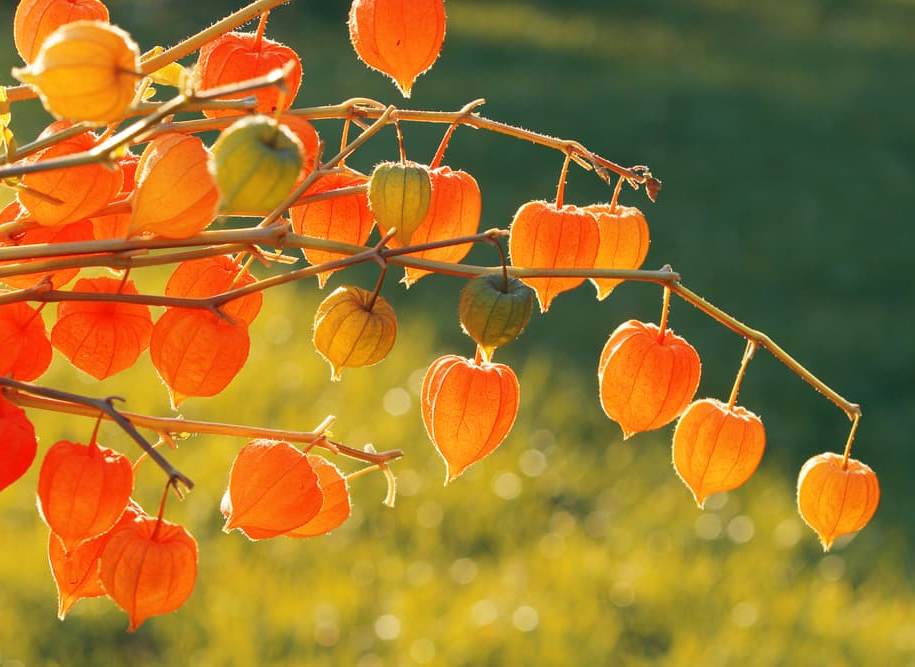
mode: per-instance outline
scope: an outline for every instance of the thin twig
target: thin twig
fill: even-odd
[[[326,440],[320,430],[312,431],[297,431],[265,428],[242,425],[153,416],[127,412],[120,412],[122,417],[137,427],[150,429],[166,439],[188,434],[220,435],[253,439],[282,440],[297,443],[313,443],[335,454],[339,454],[351,459],[373,464],[388,462],[403,457],[402,451],[398,450],[370,453],[333,441]],[[5,393],[6,398],[19,406],[66,414],[89,417],[98,417],[98,409],[84,404],[35,395],[29,390],[12,389]],[[102,418],[112,420],[110,414],[105,413]]]

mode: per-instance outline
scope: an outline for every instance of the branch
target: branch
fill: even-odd
[[[578,165],[587,170],[595,169],[604,180],[608,180],[601,172],[610,171],[624,178],[633,186],[644,185],[650,198],[653,202],[661,188],[661,181],[653,177],[649,169],[643,166],[624,167],[588,149],[577,141],[559,138],[515,126],[461,110],[449,112],[403,109],[398,109],[394,117],[389,118],[388,123],[396,121],[466,125],[523,140],[554,149],[570,156]],[[386,109],[380,102],[364,98],[354,98],[339,104],[290,110],[284,113],[312,120],[341,119],[354,118],[379,119]],[[177,132],[192,133],[224,129],[238,118],[229,116],[219,118],[163,123],[153,133]]]
[[[162,248],[201,245],[214,246],[221,242],[249,246],[262,242],[281,248],[313,248],[349,256],[342,259],[307,267],[268,278],[246,286],[203,299],[182,299],[158,296],[64,292],[38,287],[10,292],[0,297],[0,303],[22,300],[48,301],[79,300],[94,301],[115,300],[158,305],[203,308],[217,311],[225,303],[249,294],[327,271],[379,259],[395,264],[458,277],[473,277],[503,271],[502,266],[488,267],[411,258],[410,254],[429,249],[491,240],[494,235],[505,235],[505,230],[491,230],[475,235],[393,249],[380,249],[287,233],[283,226],[273,225],[261,228],[207,232],[185,240],[143,239],[123,241],[98,241],[63,244],[43,244],[0,249],[0,260],[79,254],[105,250],[119,252],[141,248]],[[852,419],[861,415],[860,406],[847,400],[808,370],[767,335],[746,325],[684,286],[679,275],[666,267],[657,271],[610,269],[573,269],[508,267],[508,275],[521,278],[552,277],[608,278],[659,284],[670,287],[671,291],[729,329],[767,350],[778,360],[840,408]],[[98,263],[125,261],[108,256],[97,258]],[[28,268],[37,273],[40,269],[36,262]]]
[[[302,194],[294,201],[290,207],[303,205],[325,200],[359,194],[367,191],[367,185],[354,185],[311,194]],[[34,219],[28,216],[23,216],[14,220],[0,224],[0,239],[12,239],[21,233],[40,226]],[[113,201],[91,217],[96,218],[112,215],[131,213],[131,196],[122,199]],[[319,177],[339,173],[336,169],[315,169],[314,178],[309,177],[308,187]],[[222,214],[227,217],[248,218],[258,218],[262,216],[244,212],[230,212]]]
[[[183,248],[229,244],[263,244],[278,247],[283,245],[283,238],[287,235],[287,231],[279,225],[261,228],[233,229],[201,232],[197,235],[183,239],[170,239],[158,237],[141,237],[130,239],[120,239],[73,242],[53,244],[32,244],[17,246],[0,247],[0,262],[19,260],[103,253],[120,253],[138,250],[149,250]]]
[[[675,294],[727,328],[769,352],[784,365],[841,409],[854,422],[863,415],[860,405],[850,402],[817,377],[764,333],[746,325],[686,287],[678,280],[670,284],[671,291]]]
[[[80,413],[97,419],[100,413],[105,419],[113,421],[153,459],[166,474],[173,485],[180,482],[189,490],[193,488],[193,482],[169,463],[137,430],[133,423],[123,414],[113,407],[113,402],[116,397],[110,397],[106,399],[98,399],[22,382],[6,377],[0,377],[0,386],[12,388],[12,392],[4,392],[12,402],[19,402],[15,399],[24,395],[19,392],[24,392],[31,395],[69,404],[81,409]]]
[[[282,69],[276,69],[265,75],[229,85],[192,93],[179,95],[162,104],[154,111],[140,120],[133,123],[87,151],[46,160],[18,162],[0,167],[0,180],[14,178],[33,173],[72,168],[90,164],[110,161],[112,153],[144,134],[148,130],[159,124],[167,117],[198,103],[203,103],[233,94],[242,93],[279,84],[287,73]]]
[[[123,418],[137,427],[147,428],[159,434],[175,437],[188,433],[196,434],[221,435],[251,439],[281,440],[318,446],[334,454],[339,454],[352,459],[376,465],[393,461],[403,457],[403,452],[399,450],[372,452],[357,449],[326,438],[319,432],[282,430],[242,425],[152,416],[127,412],[119,412]],[[19,406],[66,414],[97,418],[98,410],[83,403],[44,397],[29,389],[14,388],[5,391],[5,398]],[[111,421],[112,417],[106,411],[102,418]],[[0,384],[6,384],[6,380],[0,377]],[[19,385],[33,387],[24,383],[16,383]]]
[[[107,268],[119,270],[174,264],[197,259],[246,251],[253,252],[262,259],[285,264],[296,263],[297,259],[287,255],[267,253],[261,250],[257,246],[246,244],[228,244],[172,253],[166,253],[154,255],[143,254],[117,253],[57,258],[41,261],[30,261],[0,266],[0,283],[6,277],[48,273],[71,268]]]

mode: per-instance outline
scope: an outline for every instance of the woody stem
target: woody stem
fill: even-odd
[[[166,417],[159,417],[127,412],[120,412],[124,419],[137,427],[146,428],[169,437],[185,433],[217,435],[255,439],[283,440],[289,442],[309,444],[313,442],[329,452],[367,463],[389,462],[400,458],[404,455],[399,449],[380,452],[368,452],[326,439],[319,426],[317,431],[295,431]],[[3,391],[4,398],[22,407],[38,409],[58,413],[89,417],[96,417],[99,413],[98,407],[56,398],[47,398],[24,389],[13,388]],[[108,412],[103,414],[104,420],[114,420]],[[33,387],[22,382],[17,385]],[[8,384],[0,377],[0,384]],[[66,391],[57,393],[67,395]]]
[[[156,450],[154,446],[139,433],[132,422],[114,408],[112,399],[98,399],[50,388],[27,383],[4,377],[0,377],[0,385],[21,392],[35,396],[87,407],[89,416],[94,416],[101,412],[109,419],[113,421],[153,459],[166,474],[171,482],[179,482],[187,488],[192,489],[194,485],[192,481],[175,468]],[[14,402],[16,394],[7,393],[7,397]]]

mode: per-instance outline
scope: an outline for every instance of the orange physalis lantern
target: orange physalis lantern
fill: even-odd
[[[193,136],[174,134],[167,134],[150,141],[143,153],[137,167],[137,184],[134,196],[130,234],[138,234],[148,232],[161,237],[178,239],[190,237],[204,230],[216,217],[219,204],[219,195],[216,183],[208,167],[209,152],[201,140]]]
[[[432,188],[430,205],[426,216],[410,237],[409,243],[414,245],[427,243],[475,234],[478,229],[481,212],[481,195],[479,187],[474,177],[463,171],[454,171],[447,166],[430,169]],[[470,244],[425,250],[412,253],[407,257],[446,262],[460,262],[472,248]],[[430,272],[422,269],[406,267],[403,282],[409,287]],[[396,236],[390,239],[389,246],[396,248],[402,245]]]
[[[51,346],[40,311],[23,302],[0,305],[0,376],[9,376],[17,380],[28,381],[34,380],[45,372],[50,364],[52,355]]]
[[[132,464],[126,457],[112,450],[100,447],[94,441],[88,445],[65,441],[59,441],[49,449],[44,458],[39,475],[38,488],[39,509],[46,523],[60,539],[65,550],[68,554],[82,542],[99,536],[111,529],[122,515],[129,502],[134,482]]]
[[[8,487],[24,475],[33,463],[37,450],[37,440],[33,426],[26,416],[23,410],[0,395],[0,491]]]
[[[150,617],[173,612],[182,606],[191,595],[197,577],[198,551],[196,540],[182,526],[160,519],[149,517],[140,517],[112,532],[99,560],[99,577],[105,592],[129,615],[129,631],[135,631]]]
[[[76,167],[27,174],[21,178],[25,188],[18,193],[18,199],[38,225],[59,226],[88,218],[108,205],[117,195],[122,187],[123,177],[119,166],[108,167],[98,164],[89,164]],[[92,150],[98,140],[92,133],[86,132],[60,142],[32,156],[29,160],[38,162]],[[56,130],[64,129],[65,125],[60,122],[50,126]]]
[[[357,245],[364,245],[368,239],[374,224],[374,219],[370,210],[366,193],[362,192],[343,196],[330,198],[292,207],[289,213],[295,233]],[[320,177],[306,191],[304,197],[344,188],[367,184],[367,178],[348,169],[343,172]],[[341,259],[343,255],[327,251],[307,248],[302,251],[309,264],[315,265]],[[329,271],[318,274],[319,284],[322,288],[333,271]]]
[[[516,376],[510,367],[496,363],[481,363],[455,355],[446,355],[434,361],[425,374],[421,392],[422,414],[427,434],[446,463],[446,484],[457,478],[471,465],[484,458],[500,445],[510,431],[518,412],[520,388]]]
[[[342,369],[370,366],[381,362],[394,346],[397,330],[397,320],[395,312],[387,300],[358,287],[341,286],[321,302],[316,312],[314,322],[313,344],[321,356],[325,358],[331,366],[332,372],[331,381],[340,381]]]
[[[854,459],[845,460],[843,456],[835,453],[823,453],[808,460],[802,468],[798,479],[797,496],[798,507],[801,517],[818,535],[825,551],[830,549],[835,539],[843,535],[858,531],[865,527],[876,511],[880,497],[878,477],[870,467]]]
[[[101,554],[113,532],[144,514],[141,508],[134,503],[130,503],[115,526],[108,532],[98,537],[84,542],[67,555],[60,540],[53,532],[49,532],[48,549],[49,562],[58,593],[58,618],[63,621],[71,608],[81,599],[103,596],[105,592],[99,578],[99,562]]]
[[[51,342],[75,367],[100,380],[104,379],[132,366],[149,344],[153,326],[149,306],[129,303],[98,301],[64,301],[58,307],[58,319],[51,333]],[[79,280],[74,287],[74,291],[104,294],[138,294],[133,281],[125,282],[119,279],[101,277]]]
[[[701,364],[698,354],[687,341],[665,328],[664,333],[654,324],[630,320],[621,325],[612,333],[604,347],[599,363],[598,374],[601,405],[609,418],[620,424],[625,439],[639,432],[657,429],[673,421],[692,401],[699,384]]]
[[[84,220],[59,227],[47,227],[39,226],[31,227],[16,235],[15,239],[2,245],[8,247],[37,244],[47,244],[66,243],[91,240],[93,236],[92,224]],[[0,281],[12,287],[21,288],[32,287],[46,279],[50,281],[52,288],[57,289],[69,283],[79,272],[78,268],[64,269],[48,272],[43,272],[2,277]],[[42,261],[38,259],[25,259],[0,262],[0,267],[8,265]],[[15,202],[0,213],[0,221],[7,221],[5,214],[10,207],[17,209],[21,206]],[[11,219],[15,219],[19,215],[14,215]]]
[[[409,97],[415,80],[432,66],[439,56],[445,36],[446,20],[443,0],[353,0],[349,18],[350,39],[360,59],[367,65],[391,78],[405,97]]]
[[[545,201],[533,201],[522,205],[516,213],[510,228],[509,247],[512,265],[521,267],[586,269],[593,268],[600,243],[600,234],[596,217],[586,209],[570,205],[559,206]],[[535,290],[542,312],[547,312],[552,301],[559,293],[573,289],[584,282],[585,278],[521,278],[525,283]]]
[[[165,296],[187,298],[205,298],[254,283],[255,279],[243,266],[228,256],[221,255],[186,261],[179,264],[168,281],[165,290]],[[221,307],[223,313],[249,326],[257,316],[262,306],[263,296],[262,292],[255,292],[227,303]]]
[[[765,430],[760,418],[744,408],[713,399],[704,399],[692,403],[682,414],[677,424],[673,439],[673,462],[676,472],[692,492],[699,507],[703,507],[706,498],[715,493],[732,490],[744,484],[757,469],[765,450]]]
[[[236,99],[252,96],[256,99],[256,111],[260,113],[273,113],[279,108],[284,111],[291,106],[299,90],[302,76],[301,60],[294,50],[285,45],[254,33],[229,32],[202,46],[197,65],[202,91],[259,77],[291,64],[291,68],[284,80],[286,91],[280,91],[275,85],[252,91],[225,96],[224,99]],[[237,111],[208,109],[203,112],[208,117],[236,115]]]
[[[98,124],[116,123],[128,116],[135,97],[137,83],[143,76],[139,73],[140,57],[137,45],[126,32],[105,22],[81,20],[63,25],[54,31],[43,43],[34,61],[24,68],[13,70],[13,75],[36,90],[45,108],[55,117]]]
[[[603,269],[639,269],[647,256],[650,240],[649,229],[645,217],[638,208],[624,206],[592,205],[584,208],[594,215],[598,223],[600,242],[597,255],[593,267]],[[596,278],[590,280],[597,290],[598,299],[603,301],[622,280],[620,279]]]
[[[209,397],[220,393],[234,378],[247,360],[250,343],[246,324],[228,322],[207,311],[177,308],[168,308],[155,324],[150,343],[150,354],[152,362],[158,373],[169,389],[173,406],[177,408],[186,397]]]
[[[340,526],[349,518],[351,511],[351,505],[348,484],[345,477],[335,465],[323,457],[316,455],[308,455],[308,459],[316,473],[318,478],[318,484],[322,492],[323,499],[320,511],[306,523],[286,533],[286,537],[301,538],[314,537],[326,534]]]
[[[118,160],[123,176],[123,183],[116,200],[125,202],[123,212],[93,217],[91,221],[94,238],[98,240],[111,239],[122,239],[127,237],[129,233],[131,217],[131,206],[126,200],[134,192],[136,185],[136,172],[139,162],[139,156],[131,154]]]
[[[14,42],[17,50],[24,61],[30,63],[37,55],[45,39],[58,28],[65,24],[81,20],[109,21],[109,13],[107,7],[98,0],[20,0],[15,13],[13,31]]]
[[[304,525],[317,515],[322,507],[323,497],[316,472],[306,455],[286,441],[254,440],[240,450],[232,465],[224,509],[228,512],[224,530],[241,529],[251,540],[277,536]]]

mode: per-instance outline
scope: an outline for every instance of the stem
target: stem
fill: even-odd
[[[103,416],[103,413],[100,412],[94,426],[90,439],[89,443],[90,447],[97,449],[97,440],[100,427]]]
[[[664,339],[666,335],[669,317],[671,289],[670,285],[665,284],[663,289],[662,306],[659,328],[658,342],[663,344]]]
[[[565,153],[564,163],[561,169],[557,187],[556,202],[556,208],[561,209],[564,204],[564,193],[572,154],[570,151]]]
[[[352,121],[350,117],[346,117],[343,124],[341,131],[340,145],[339,152],[343,152],[348,142],[349,132],[351,127]],[[338,164],[342,167],[345,163],[345,157]]]
[[[384,283],[388,268],[387,264],[385,263],[380,270],[375,287],[367,303],[366,308],[369,312],[372,312],[375,304],[379,296]]]
[[[173,483],[171,479],[166,481],[160,502],[157,515],[156,524],[152,533],[150,539],[154,541],[158,535],[163,519],[168,497],[169,490]]]
[[[507,257],[503,247],[497,236],[494,235],[487,238],[497,250],[499,255],[502,270],[503,284],[503,293],[509,293],[509,279]]]
[[[430,164],[430,169],[436,169],[441,165],[450,140],[457,127],[457,123],[452,123],[446,130],[436,151]]]
[[[116,253],[91,256],[54,258],[43,261],[28,261],[0,266],[0,280],[7,277],[52,272],[63,269],[75,268],[103,267],[120,270],[181,263],[190,260],[229,254],[246,250],[250,252],[257,247],[241,244],[220,245],[194,250],[155,255],[140,256]],[[261,253],[263,258],[282,263],[295,263],[296,258],[290,256]]]
[[[122,253],[138,250],[149,250],[183,248],[241,243],[246,244],[257,244],[282,245],[282,239],[286,234],[285,229],[266,227],[262,229],[245,229],[206,231],[192,237],[182,239],[148,238],[116,239],[93,241],[85,241],[51,244],[34,244],[18,246],[0,247],[0,262],[38,258],[42,258],[101,253]]]
[[[254,45],[255,50],[260,51],[270,13],[269,9],[261,14],[256,31]]]
[[[171,482],[179,482],[189,489],[193,488],[193,482],[170,464],[137,430],[133,423],[113,407],[113,399],[98,399],[18,381],[0,376],[0,386],[12,388],[16,392],[5,392],[8,399],[21,405],[17,399],[24,392],[33,396],[71,404],[84,409],[79,414],[96,417],[99,412],[103,413],[106,419],[112,420],[152,458],[166,474]]]
[[[131,268],[129,267],[124,270],[122,278],[120,284],[118,288],[118,293],[122,293],[125,286],[129,278],[131,272]]]
[[[399,154],[399,159],[401,164],[405,163],[407,159],[404,138],[401,126],[398,120],[395,117],[394,121],[396,132],[396,136]]]
[[[371,473],[382,469],[383,464],[373,464],[350,473],[345,476],[346,481],[350,482]]]
[[[450,141],[455,131],[463,118],[465,118],[477,108],[487,101],[483,97],[466,104],[458,113],[462,115],[450,124],[446,130],[430,165],[431,169],[439,168],[442,162]]]
[[[843,456],[842,469],[846,471],[849,459],[861,416],[860,413],[853,418],[848,438],[845,447]]]
[[[623,176],[619,176],[615,187],[612,196],[609,206],[609,209],[611,213],[615,212],[618,204],[618,199],[621,192],[622,186],[625,179]]]
[[[728,411],[732,410],[735,405],[749,363],[755,353],[756,347],[756,343],[752,340],[747,340],[746,346],[738,372],[728,400]]]

